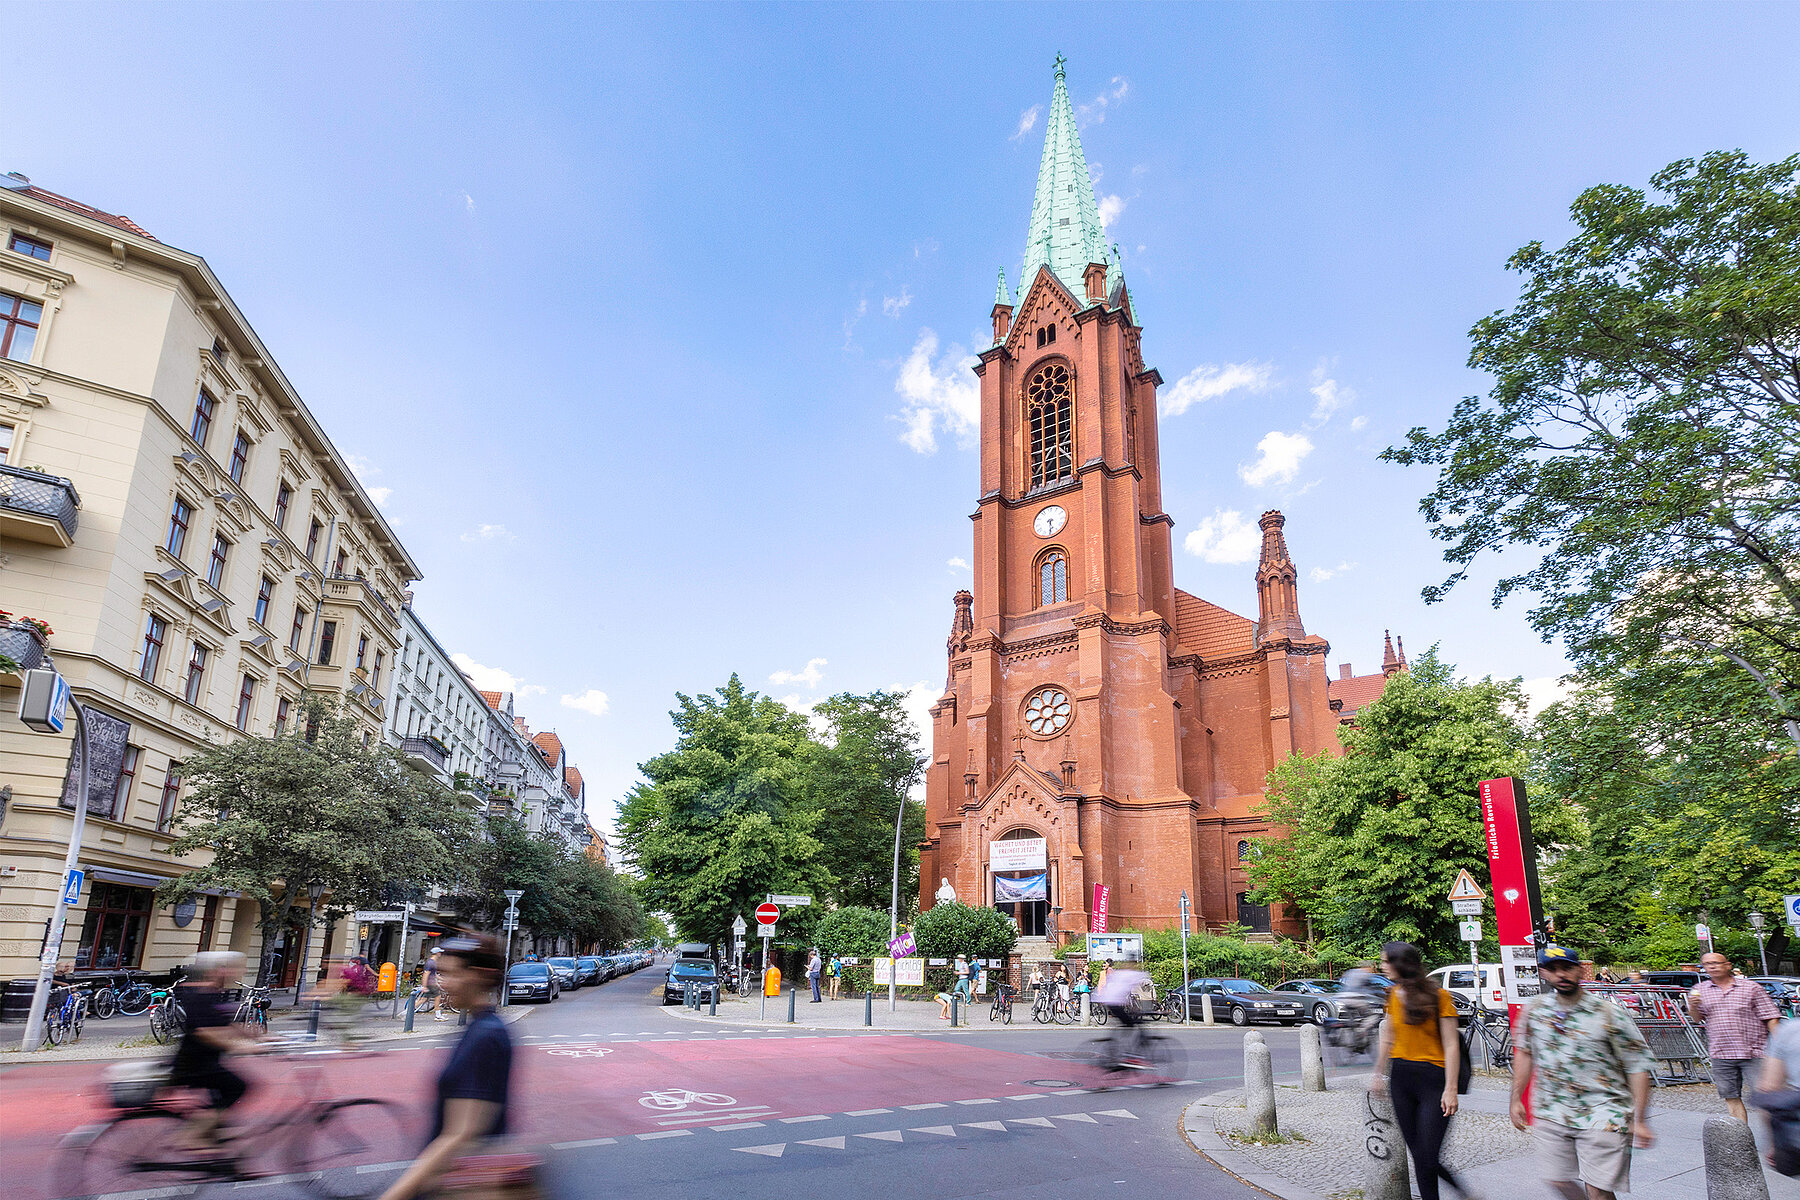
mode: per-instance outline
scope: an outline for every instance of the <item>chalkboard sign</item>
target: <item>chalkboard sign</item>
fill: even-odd
[[[89,816],[113,817],[115,796],[130,732],[130,723],[90,707],[85,709],[88,740],[92,755],[87,802]],[[60,803],[66,809],[74,809],[80,771],[82,740],[78,734],[72,741],[72,748]]]

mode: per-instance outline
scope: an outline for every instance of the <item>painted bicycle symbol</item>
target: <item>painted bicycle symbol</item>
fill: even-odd
[[[716,1093],[697,1092],[684,1089],[650,1090],[638,1102],[644,1107],[659,1111],[678,1111],[693,1106],[708,1108],[733,1108],[738,1103],[734,1098]]]
[[[600,1057],[610,1053],[612,1048],[595,1043],[566,1043],[549,1049],[548,1053],[554,1055],[581,1057]]]

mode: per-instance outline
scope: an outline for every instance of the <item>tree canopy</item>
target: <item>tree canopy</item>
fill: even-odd
[[[825,726],[824,737],[809,759],[806,776],[806,796],[820,818],[814,832],[821,844],[821,863],[832,876],[831,902],[886,910],[892,897],[896,814],[906,805],[900,838],[901,864],[899,894],[904,900],[918,895],[917,844],[925,834],[924,806],[908,797],[922,778],[925,762],[916,732],[903,707],[903,694],[878,690],[867,695],[840,694],[820,703],[814,711]]]
[[[520,819],[492,813],[485,818],[482,837],[464,854],[457,883],[445,902],[460,918],[482,928],[498,928],[507,905],[505,890],[522,890],[519,905],[521,925],[541,937],[567,936],[582,947],[595,947],[608,952],[624,948],[644,935],[645,915],[632,889],[611,868],[574,851],[553,836],[532,833]]]
[[[921,956],[948,958],[961,953],[973,958],[1001,957],[1010,952],[1017,941],[1018,930],[1011,920],[994,908],[986,906],[970,906],[951,901],[937,904],[919,914],[912,930]]]

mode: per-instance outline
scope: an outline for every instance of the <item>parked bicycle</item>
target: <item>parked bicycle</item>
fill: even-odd
[[[1495,1010],[1483,1005],[1474,1009],[1467,1028],[1470,1034],[1471,1058],[1484,1054],[1487,1065],[1496,1069],[1510,1069],[1513,1057],[1510,1020],[1505,1010]]]
[[[266,1031],[268,1026],[267,1013],[272,1001],[270,989],[241,983],[241,997],[232,1019],[234,1023],[252,1025],[259,1033]]]
[[[990,1009],[989,1020],[1011,1025],[1013,1017],[1014,992],[1012,988],[1004,983],[999,983]]]
[[[1057,1001],[1057,990],[1053,985],[1046,983],[1037,986],[1034,998],[1031,1015],[1035,1022],[1048,1024],[1054,1020]]]
[[[90,1000],[84,987],[64,986],[52,994],[54,1008],[46,1016],[44,1033],[52,1046],[70,1044],[80,1039]]]
[[[186,1014],[177,997],[174,986],[153,990],[148,1008],[149,1016],[149,1031],[154,1041],[164,1045],[170,1044],[179,1037],[185,1028]]]
[[[119,1013],[130,1016],[141,1014],[149,1007],[156,990],[142,973],[126,973],[123,985],[116,976],[93,990],[91,1001],[92,1016],[103,1021]],[[173,982],[178,982],[183,976],[182,968],[176,967],[171,973]]]

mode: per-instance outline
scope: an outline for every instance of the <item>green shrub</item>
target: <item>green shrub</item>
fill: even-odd
[[[821,953],[827,956],[873,957],[885,955],[890,925],[888,915],[866,907],[850,906],[829,911],[818,923],[815,935]]]
[[[938,905],[921,913],[912,930],[922,956],[952,958],[958,954],[984,958],[1003,958],[1012,950],[1017,940],[1017,930],[1011,921],[997,910],[988,906],[973,907],[955,901]]]

